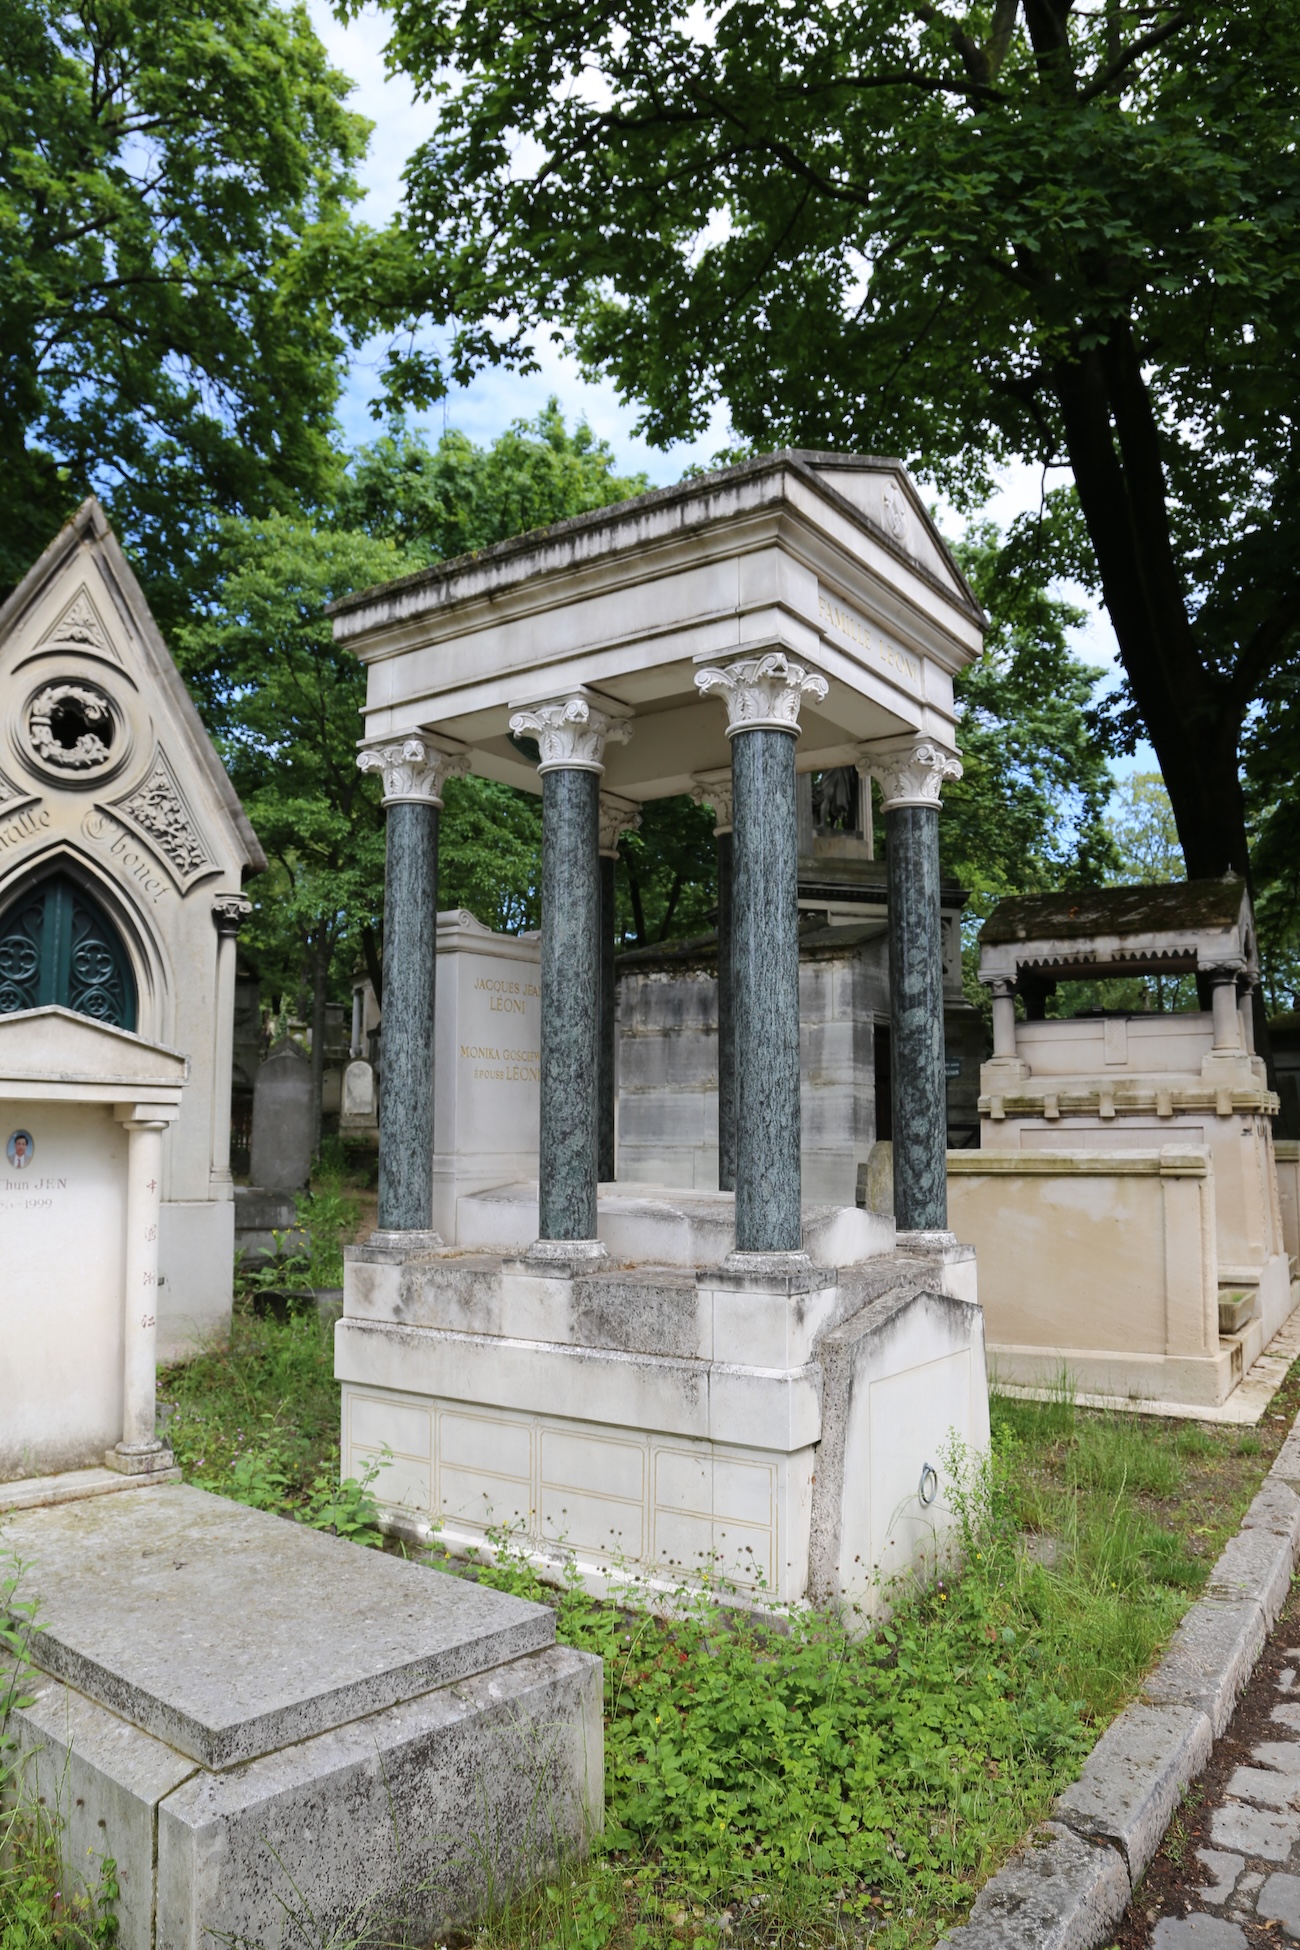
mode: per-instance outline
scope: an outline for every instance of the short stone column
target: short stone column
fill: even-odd
[[[691,795],[699,802],[712,806],[715,814],[714,830],[717,852],[718,908],[717,1043],[718,1054],[718,1183],[720,1191],[735,1191],[735,1075],[734,988],[732,962],[734,856],[733,845],[733,787],[731,767],[724,770],[696,775]]]
[[[178,1113],[175,1106],[138,1104],[119,1107],[118,1115],[128,1134],[124,1293],[123,1435],[121,1441],[104,1456],[107,1466],[127,1475],[145,1475],[173,1467],[173,1456],[156,1436],[156,1362],[159,1242],[163,1134]]]
[[[434,1137],[434,1024],[439,816],[446,777],[469,770],[467,755],[442,748],[421,734],[363,750],[356,761],[363,771],[383,773],[383,803],[387,812],[383,976],[383,1082],[379,1110],[379,1234],[405,1236],[377,1242],[417,1249],[443,1243],[431,1228]]]
[[[1244,1048],[1238,1013],[1237,986],[1242,970],[1238,965],[1226,965],[1210,969],[1212,1016],[1212,1046],[1216,1053],[1238,1053]]]
[[[252,903],[241,894],[229,893],[215,896],[211,909],[217,935],[212,1116],[211,1121],[210,1175],[214,1187],[233,1187],[230,1163],[231,1115],[236,958],[238,929],[252,911]],[[232,1198],[234,1190],[218,1192],[222,1198]]]
[[[616,1089],[616,986],[615,963],[616,939],[616,872],[621,834],[639,828],[642,816],[635,803],[604,792],[599,793],[599,852],[601,935],[598,1059],[598,1182],[610,1182],[616,1178],[615,1115]]]
[[[944,781],[962,776],[957,757],[932,742],[911,737],[870,746],[870,768],[881,784],[886,829],[891,1025],[891,1061],[895,1219],[900,1233],[943,1233],[947,1227],[946,1166],[947,1129],[938,828],[940,790]]]
[[[512,712],[510,731],[537,738],[543,787],[540,1130],[539,1137],[539,1238],[528,1254],[533,1260],[563,1264],[606,1257],[597,1237],[600,1006],[601,996],[600,782],[606,741],[631,736],[628,724],[585,694],[578,693]]]
[[[802,697],[824,698],[828,682],[778,651],[696,673],[701,693],[720,692],[727,706],[733,781],[732,977],[734,1005],[736,1254],[801,1253],[799,978],[797,930],[797,817],[794,758]]]
[[[993,1058],[1015,1058],[1017,1054],[1015,1023],[1015,985],[1010,979],[1000,978],[991,982],[993,1049]]]

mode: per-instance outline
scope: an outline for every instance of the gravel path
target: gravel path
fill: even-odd
[[[1289,1598],[1225,1734],[1217,1743],[1204,1773],[1189,1791],[1114,1940],[1117,1950],[1254,1950],[1254,1946],[1300,1942],[1300,1592]]]

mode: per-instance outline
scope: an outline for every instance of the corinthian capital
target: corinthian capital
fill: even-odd
[[[715,816],[715,836],[733,830],[733,779],[730,767],[722,770],[694,775],[690,796],[698,803],[712,806]]]
[[[708,667],[696,673],[695,682],[702,695],[721,692],[728,710],[727,736],[754,729],[777,729],[798,736],[800,705],[805,694],[819,701],[828,693],[827,679],[788,658],[783,652],[772,652],[722,667]]]
[[[954,754],[931,741],[912,737],[864,747],[859,761],[881,784],[884,811],[905,807],[939,807],[942,784],[961,778],[963,768]]]
[[[443,786],[448,777],[469,772],[469,758],[466,753],[445,751],[423,736],[413,735],[397,741],[364,749],[358,756],[357,765],[364,772],[382,771],[383,775],[383,804],[415,803],[441,807]]]
[[[601,791],[599,795],[599,852],[604,856],[616,858],[620,836],[625,832],[638,830],[642,822],[641,811],[635,803]]]
[[[603,753],[607,741],[625,742],[631,737],[631,727],[625,719],[603,709],[584,694],[579,693],[514,711],[509,720],[511,733],[535,736],[540,751],[539,775],[561,768],[604,772]]]

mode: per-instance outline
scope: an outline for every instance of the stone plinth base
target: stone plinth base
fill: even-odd
[[[1254,1263],[1225,1264],[1220,1251],[1213,1154],[1206,1146],[1171,1144],[1156,1148],[974,1150],[948,1153],[948,1196],[955,1226],[978,1250],[991,1365],[999,1380],[1029,1387],[1051,1386],[1065,1376],[1075,1389],[1088,1396],[1214,1408],[1224,1403],[1292,1312],[1290,1267],[1284,1253],[1259,1254]],[[1221,1333],[1221,1303],[1229,1298],[1240,1320],[1233,1332]]]
[[[613,1260],[626,1264],[697,1267],[721,1262],[734,1247],[735,1195],[713,1191],[693,1191],[647,1184],[635,1188],[613,1183],[598,1188],[598,1235]],[[538,1236],[538,1189],[536,1181],[519,1181],[461,1197],[457,1202],[456,1241],[462,1251],[508,1254],[528,1249]],[[815,1264],[826,1267],[853,1264],[892,1251],[895,1241],[893,1219],[852,1206],[804,1205],[804,1248]]]
[[[346,1254],[344,1316],[336,1330],[336,1371],[343,1384],[343,1471],[360,1475],[380,1463],[374,1491],[397,1529],[475,1548],[506,1541],[549,1563],[573,1563],[595,1589],[624,1579],[667,1591],[684,1581],[719,1580],[744,1602],[816,1602],[884,1609],[893,1577],[932,1570],[952,1523],[946,1462],[953,1440],[981,1452],[989,1439],[983,1329],[968,1249],[937,1258],[884,1253],[853,1267],[773,1275],[727,1267],[608,1269],[549,1277],[491,1254],[393,1262],[360,1246]]]
[[[602,1811],[601,1662],[555,1645],[550,1612],[182,1487],[171,1485],[25,1511],[7,1517],[0,1537],[30,1565],[22,1595],[36,1600],[42,1627],[34,1702],[11,1715],[31,1787],[62,1820],[67,1876],[94,1882],[105,1855],[118,1863],[121,1950],[198,1950],[216,1940],[270,1943],[294,1937],[427,1941],[455,1921],[470,1920],[583,1845]]]

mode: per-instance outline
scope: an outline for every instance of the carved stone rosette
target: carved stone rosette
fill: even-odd
[[[867,748],[860,761],[881,784],[883,808],[886,812],[903,807],[922,807],[939,808],[942,784],[961,778],[963,769],[955,755],[929,740],[920,740],[893,748]]]
[[[220,936],[236,936],[239,928],[252,912],[252,902],[241,894],[226,893],[215,896],[212,905],[213,922]]]
[[[603,773],[603,752],[607,741],[626,742],[632,734],[628,721],[603,710],[580,693],[512,712],[509,722],[511,733],[535,736],[540,751],[539,776],[558,769],[582,770]]]
[[[442,789],[448,777],[468,773],[469,754],[444,750],[423,737],[412,735],[395,742],[367,748],[358,755],[357,765],[364,772],[382,771],[383,775],[383,804],[414,803],[442,807]]]
[[[728,710],[727,736],[754,729],[777,729],[798,737],[800,706],[805,695],[820,702],[828,692],[828,680],[787,657],[784,652],[770,652],[723,667],[708,667],[696,673],[695,682],[702,696],[721,691]]]
[[[599,851],[602,856],[617,857],[619,838],[625,832],[638,830],[642,822],[642,815],[638,806],[633,802],[602,792],[599,796]]]
[[[696,803],[711,806],[715,815],[714,834],[719,836],[733,830],[733,780],[730,769],[713,774],[695,775],[690,794]]]

